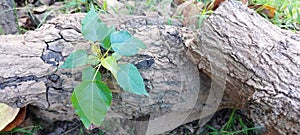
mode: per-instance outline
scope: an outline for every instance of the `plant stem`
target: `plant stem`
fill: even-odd
[[[107,50],[103,56],[103,57],[107,57],[109,50],[110,52],[111,47],[111,45]]]
[[[103,56],[101,52],[99,48],[99,52],[97,53],[99,53],[101,58],[100,57],[100,61],[101,59],[106,57],[107,56],[109,51],[110,51],[111,47],[111,45],[107,50]],[[96,66],[97,68],[95,75],[94,73],[93,81],[94,81],[97,73],[98,73],[101,66],[101,63]]]
[[[98,73],[101,66],[101,62],[100,64],[96,66],[97,68],[96,72],[93,77],[93,81],[94,81],[97,74]]]

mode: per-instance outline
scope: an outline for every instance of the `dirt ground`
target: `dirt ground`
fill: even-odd
[[[230,118],[230,116],[232,113],[233,109],[224,109],[215,113],[215,114],[209,122],[203,127],[199,127],[199,123],[198,120],[188,123],[177,128],[172,131],[162,134],[163,135],[205,135],[214,134],[213,130],[208,127],[213,127],[218,130],[222,130],[220,129],[223,128]],[[98,129],[95,129],[91,131],[86,130],[81,123],[81,122],[76,120],[71,122],[65,121],[58,121],[53,124],[51,124],[46,128],[44,128],[38,131],[38,134],[45,135],[55,135],[66,134],[70,135],[77,134],[101,135],[106,135],[108,134]],[[238,110],[238,111],[235,112],[235,117],[239,117],[244,123],[247,127],[252,127],[254,126],[251,120],[245,116],[242,112]],[[231,126],[233,128],[228,130],[229,131],[237,131],[242,130],[243,126],[240,122],[239,120],[235,120]],[[257,135],[261,133],[257,130],[255,131],[250,131],[246,134],[248,135]],[[237,133],[233,135],[245,135],[245,133]],[[221,132],[218,134],[226,134]]]

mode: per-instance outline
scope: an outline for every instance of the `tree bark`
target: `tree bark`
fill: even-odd
[[[200,30],[190,30],[173,21],[173,26],[166,26],[167,19],[146,17],[111,17],[103,15],[101,17],[106,23],[115,25],[119,29],[125,29],[145,43],[149,47],[131,58],[123,58],[121,62],[129,62],[136,65],[144,78],[147,90],[150,94],[150,98],[122,92],[108,73],[104,73],[104,78],[111,89],[118,92],[114,93],[113,104],[107,116],[106,121],[102,128],[109,132],[130,133],[135,126],[135,134],[156,134],[171,130],[182,124],[198,119],[202,120],[200,124],[204,125],[215,111],[224,108],[237,108],[246,110],[257,125],[261,125],[274,132],[282,134],[299,134],[300,116],[300,54],[300,36],[288,31],[282,30],[267,21],[248,8],[234,1],[228,1],[221,5],[203,24]],[[74,15],[62,15],[54,18],[37,30],[28,32],[24,35],[0,37],[0,87],[0,101],[15,107],[22,107],[29,104],[33,106],[33,111],[40,117],[49,121],[62,120],[71,120],[76,118],[69,99],[73,89],[81,80],[80,68],[72,70],[57,70],[57,68],[74,49],[89,49],[89,43],[82,38],[80,31],[80,21],[85,14],[76,14]]]
[[[211,16],[203,24],[196,43],[191,44],[188,46],[194,60],[203,71],[208,74],[212,74],[217,73],[216,78],[221,74],[225,75],[226,81],[225,96],[226,92],[232,101],[239,107],[247,108],[254,122],[260,125],[265,125],[281,134],[296,134],[300,133],[300,81],[300,35],[284,30],[278,28],[265,19],[261,17],[253,11],[239,4],[230,1],[222,6]]]
[[[1,0],[0,3],[0,34],[16,34],[18,31],[18,29],[16,17],[14,13],[13,4],[13,0]]]

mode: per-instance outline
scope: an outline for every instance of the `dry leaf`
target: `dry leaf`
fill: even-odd
[[[248,1],[249,0],[241,0],[241,1],[243,5],[247,5]]]
[[[183,11],[184,21],[183,19],[183,24],[184,26],[188,26],[193,28],[197,28],[198,26],[198,19],[200,18],[198,18],[201,13],[201,11],[204,6],[203,4],[199,2],[200,3],[191,3],[190,5],[186,6],[186,7]]]
[[[2,131],[10,131],[18,126],[25,120],[26,114],[26,107],[22,107],[24,108],[21,108],[17,115],[15,119],[5,127]]]
[[[258,13],[266,15],[267,17],[271,19],[274,18],[276,9],[276,7],[274,7],[266,5],[249,5],[248,7],[252,9],[257,10]]]
[[[1,131],[10,123],[15,119],[20,109],[21,108],[13,108],[5,104],[1,103],[0,104],[0,131]]]
[[[178,5],[176,6],[180,5],[186,1],[184,0],[174,0],[175,5]]]
[[[21,17],[19,19],[19,26],[20,26],[27,29],[34,29],[34,24],[32,20],[29,18],[31,17],[25,16]]]
[[[177,6],[176,10],[175,15],[179,15],[183,14],[183,11],[187,8],[192,4],[193,4],[194,1],[193,0],[190,0],[186,1],[178,6]]]
[[[47,10],[47,6],[43,5],[44,6],[36,7],[34,8],[33,11],[34,14],[38,14],[43,13]]]
[[[186,26],[190,26],[196,28],[198,23],[198,17],[200,14],[200,12],[204,6],[203,4],[199,2],[195,2],[194,0],[188,0],[178,6],[176,10],[175,15],[179,16],[182,15],[184,16],[183,21],[183,25]]]
[[[208,4],[208,5],[207,9],[210,10],[215,10],[219,7],[221,3],[225,1],[226,0],[214,0],[213,3]]]

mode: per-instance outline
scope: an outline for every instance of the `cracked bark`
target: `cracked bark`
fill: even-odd
[[[161,18],[137,17],[118,17],[100,16],[106,23],[115,25],[119,29],[125,29],[144,42],[149,47],[131,58],[125,58],[120,62],[129,62],[135,64],[139,69],[145,81],[146,89],[150,94],[151,98],[144,97],[123,92],[114,94],[113,104],[107,116],[106,123],[115,124],[115,126],[103,125],[102,128],[115,132],[129,133],[134,126],[138,130],[134,132],[141,134],[148,134],[161,133],[175,128],[180,125],[193,120],[201,118],[203,125],[216,110],[229,107],[247,110],[257,125],[265,126],[269,130],[282,134],[299,134],[300,90],[300,55],[299,36],[288,31],[282,30],[272,25],[253,11],[233,1],[223,3],[205,22],[200,30],[192,30],[182,27],[174,21],[172,26],[165,26],[167,19]],[[72,90],[81,80],[80,68],[72,70],[57,70],[58,65],[62,64],[65,58],[75,49],[89,49],[89,44],[81,37],[80,28],[80,21],[85,14],[77,14],[73,15],[61,15],[49,21],[39,29],[29,32],[24,35],[0,37],[0,86],[0,101],[16,107],[21,107],[29,104],[35,106],[32,111],[39,117],[49,121],[62,120],[70,120],[77,118],[74,113],[69,100]],[[109,74],[104,73],[104,78],[110,88],[117,91],[121,90]]]

